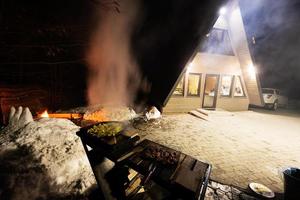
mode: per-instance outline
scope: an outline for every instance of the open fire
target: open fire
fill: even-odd
[[[67,119],[78,122],[83,122],[84,124],[89,123],[101,122],[110,121],[121,121],[125,120],[132,119],[136,114],[133,110],[127,107],[102,107],[101,108],[97,108],[97,109],[93,108],[74,113],[75,112],[69,111],[62,112],[56,113],[49,113],[48,109],[41,111],[43,112],[38,112],[36,117],[37,119],[42,118],[60,118]]]
[[[36,116],[39,118],[56,118],[73,119],[81,119],[83,116],[83,114],[77,113],[48,113],[48,111],[46,110]]]
[[[40,117],[43,118],[49,118],[49,115],[46,109],[45,111],[40,114]]]

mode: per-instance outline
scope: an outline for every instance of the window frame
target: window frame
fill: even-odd
[[[213,27],[209,32],[207,38],[204,39],[207,39],[203,41],[198,50],[201,53],[206,53],[219,55],[230,56],[235,56],[235,52],[233,46],[229,31],[228,29],[220,28]],[[203,47],[204,48],[203,46],[204,44],[210,46],[208,37],[209,38],[212,31],[215,31],[213,30],[218,31],[222,31],[228,38],[228,43],[229,41],[228,45],[230,45],[230,49],[229,51],[224,53],[225,52],[209,52],[205,49],[204,51]],[[224,35],[223,36],[224,38]]]
[[[231,76],[231,80],[230,91],[228,95],[224,95],[220,93],[220,98],[221,97],[232,97],[233,93],[233,88],[235,84],[234,79],[235,81],[234,75],[225,74],[221,76],[221,83],[220,87],[222,87],[222,85],[223,77],[227,76]],[[220,92],[221,92],[222,88],[220,88]]]
[[[200,97],[201,93],[201,85],[202,77],[202,73],[188,73],[187,80],[187,96],[190,97]],[[197,93],[196,95],[192,94],[189,94],[189,76],[191,75],[195,75],[199,77],[199,79]]]
[[[185,95],[185,72],[181,78],[182,79],[177,82],[176,81],[176,85],[172,93],[172,96],[175,97],[184,97]],[[182,88],[183,86],[183,90],[182,94],[174,94],[175,90],[176,90],[177,86],[181,80],[183,81],[183,85]]]
[[[234,91],[233,92],[233,97],[238,98],[243,98],[247,97],[245,91],[241,75],[235,75],[234,90],[236,87],[236,81],[239,79],[240,80],[241,88],[243,92],[243,96],[235,96]]]

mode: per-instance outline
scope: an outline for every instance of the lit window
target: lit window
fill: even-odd
[[[202,45],[201,44],[200,52],[204,52],[214,54],[233,55],[235,55],[234,54],[229,36],[228,31],[223,29],[213,28],[210,32],[210,33],[205,36],[207,36]]]
[[[237,76],[235,84],[234,92],[234,96],[237,97],[244,97],[245,95],[242,84],[241,79],[241,77],[239,76]]]
[[[188,77],[188,91],[187,95],[190,96],[199,96],[200,94],[200,86],[201,74],[196,74],[190,73]]]
[[[173,93],[173,95],[179,96],[183,96],[184,94],[184,76],[179,82],[176,87]]]
[[[221,96],[231,96],[231,95],[232,84],[233,76],[229,75],[226,75],[222,76],[221,90],[220,91]]]

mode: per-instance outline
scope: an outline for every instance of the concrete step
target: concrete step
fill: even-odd
[[[194,116],[203,120],[208,121],[208,116],[202,113],[200,113],[200,112],[196,110],[191,110],[193,111],[189,111],[188,113]]]
[[[209,116],[209,111],[206,110],[202,108],[199,108],[195,110],[207,116]]]

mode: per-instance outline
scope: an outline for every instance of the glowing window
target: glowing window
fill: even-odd
[[[245,95],[242,84],[241,79],[240,75],[239,77],[238,75],[235,82],[234,95],[236,97],[244,97]]]
[[[221,88],[220,92],[221,96],[231,96],[231,91],[232,87],[233,77],[232,75],[223,75],[222,77]]]
[[[214,54],[233,55],[235,55],[234,54],[229,36],[228,31],[223,29],[213,28],[210,32],[210,33],[206,35],[206,38],[201,46],[200,51],[200,52],[204,52]]]
[[[190,73],[188,77],[188,90],[187,95],[190,96],[199,96],[200,94],[200,88],[201,74],[196,74]]]
[[[184,94],[184,76],[179,82],[176,87],[173,93],[173,95],[178,96],[183,96]]]

